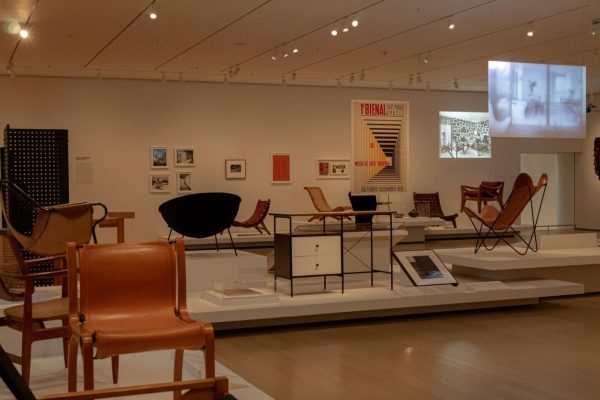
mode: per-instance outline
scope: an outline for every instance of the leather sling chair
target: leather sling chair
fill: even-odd
[[[215,358],[213,325],[190,319],[186,303],[186,274],[184,244],[182,238],[177,238],[174,245],[164,242],[133,244],[128,243],[85,245],[69,244],[67,252],[69,299],[69,323],[71,334],[68,359],[68,391],[76,391],[77,353],[80,346],[82,352],[84,379],[84,390],[94,389],[93,359],[112,358],[113,383],[118,381],[119,355],[159,350],[175,349],[174,368],[174,381],[181,381],[184,350],[189,349],[204,350],[205,378],[213,378],[215,374]],[[77,285],[79,271],[79,296]]]
[[[428,204],[429,208],[429,217],[437,217],[452,223],[454,228],[457,227],[456,223],[457,213],[450,215],[445,215],[442,210],[441,206],[438,192],[432,193],[419,193],[413,192],[413,200],[415,204],[415,209],[419,210],[418,209],[418,204]]]
[[[271,199],[263,200],[258,199],[256,207],[252,215],[246,220],[240,222],[236,220],[233,221],[232,226],[238,227],[251,228],[255,228],[261,235],[263,232],[263,230],[270,235],[270,233],[264,221],[269,211]]]
[[[314,206],[318,212],[340,212],[345,211],[353,209],[351,206],[339,206],[332,208],[327,202],[323,193],[322,189],[319,187],[303,187],[307,191]],[[316,219],[322,220],[323,217],[316,215],[310,218],[309,221]],[[351,219],[350,217],[344,216],[343,218]],[[335,217],[336,219],[340,219],[340,217]]]
[[[107,207],[101,203],[73,203],[48,206],[42,206],[28,195],[25,191],[16,184],[7,180],[1,180],[0,185],[2,192],[2,211],[9,230],[25,250],[37,256],[54,256],[66,253],[66,242],[88,243],[93,236],[96,242],[95,226],[104,220],[107,214]],[[24,209],[27,214],[35,216],[31,234],[23,233],[13,225],[6,208],[5,198],[11,196],[11,207],[15,206]],[[93,207],[100,207],[103,211],[102,217],[96,220],[93,219]]]
[[[546,172],[541,175],[536,186],[534,186],[531,178],[527,173],[522,173],[517,176],[510,195],[503,208],[499,210],[492,205],[485,205],[479,215],[467,207],[463,210],[470,219],[478,235],[475,247],[475,254],[482,246],[487,250],[493,250],[501,240],[520,255],[524,255],[530,250],[536,253],[537,247],[536,229],[547,185],[548,179]],[[527,206],[529,205],[533,225],[531,235],[526,241],[513,227],[513,225]],[[525,245],[525,250],[520,250],[506,239],[506,235],[509,230]],[[542,190],[542,197],[536,213],[532,200],[535,195]],[[486,240],[493,240],[493,244],[489,245]]]

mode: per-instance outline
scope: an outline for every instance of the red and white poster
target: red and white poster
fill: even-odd
[[[353,100],[352,105],[352,190],[353,194],[389,194],[406,192],[408,184],[408,102],[386,101],[367,101]]]

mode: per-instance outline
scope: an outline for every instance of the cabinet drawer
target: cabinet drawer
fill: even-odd
[[[295,276],[316,275],[325,274],[337,274],[341,273],[341,260],[339,254],[331,254],[329,255],[307,256],[295,257],[297,256],[292,257],[292,275]]]
[[[340,236],[315,236],[293,237],[292,240],[292,256],[308,256],[324,254],[336,254],[339,256],[341,253],[341,245]]]

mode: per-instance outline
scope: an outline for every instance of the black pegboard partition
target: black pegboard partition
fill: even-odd
[[[63,129],[56,130],[50,129],[14,129],[7,125],[4,134],[4,147],[2,167],[2,177],[18,185],[34,200],[42,206],[46,206],[65,203],[69,203],[68,158],[68,131]],[[32,229],[35,216],[35,212],[15,195],[10,192],[5,200],[9,218],[13,226],[24,234],[30,234]]]

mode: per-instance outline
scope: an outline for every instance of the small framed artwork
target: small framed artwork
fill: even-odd
[[[234,160],[230,159],[225,161],[225,179],[246,179],[246,160],[242,159],[238,159]]]
[[[168,168],[168,148],[160,146],[152,146],[150,149],[151,168],[155,169],[164,168]]]
[[[192,173],[190,172],[178,172],[177,175],[177,192],[180,193],[188,193],[192,192]]]
[[[350,159],[318,159],[316,165],[317,179],[350,179]]]
[[[459,284],[433,250],[421,250],[419,251],[409,251],[393,252],[394,257],[411,281],[416,286],[440,285],[447,284],[457,285]]]
[[[150,192],[155,193],[170,193],[170,174],[150,174]]]
[[[291,157],[289,153],[271,153],[271,178],[272,183],[281,183],[285,184],[287,183],[291,183]]]
[[[195,152],[193,148],[174,148],[174,157],[175,161],[174,163],[175,167],[191,167],[195,165],[195,161],[194,156],[195,156]]]

